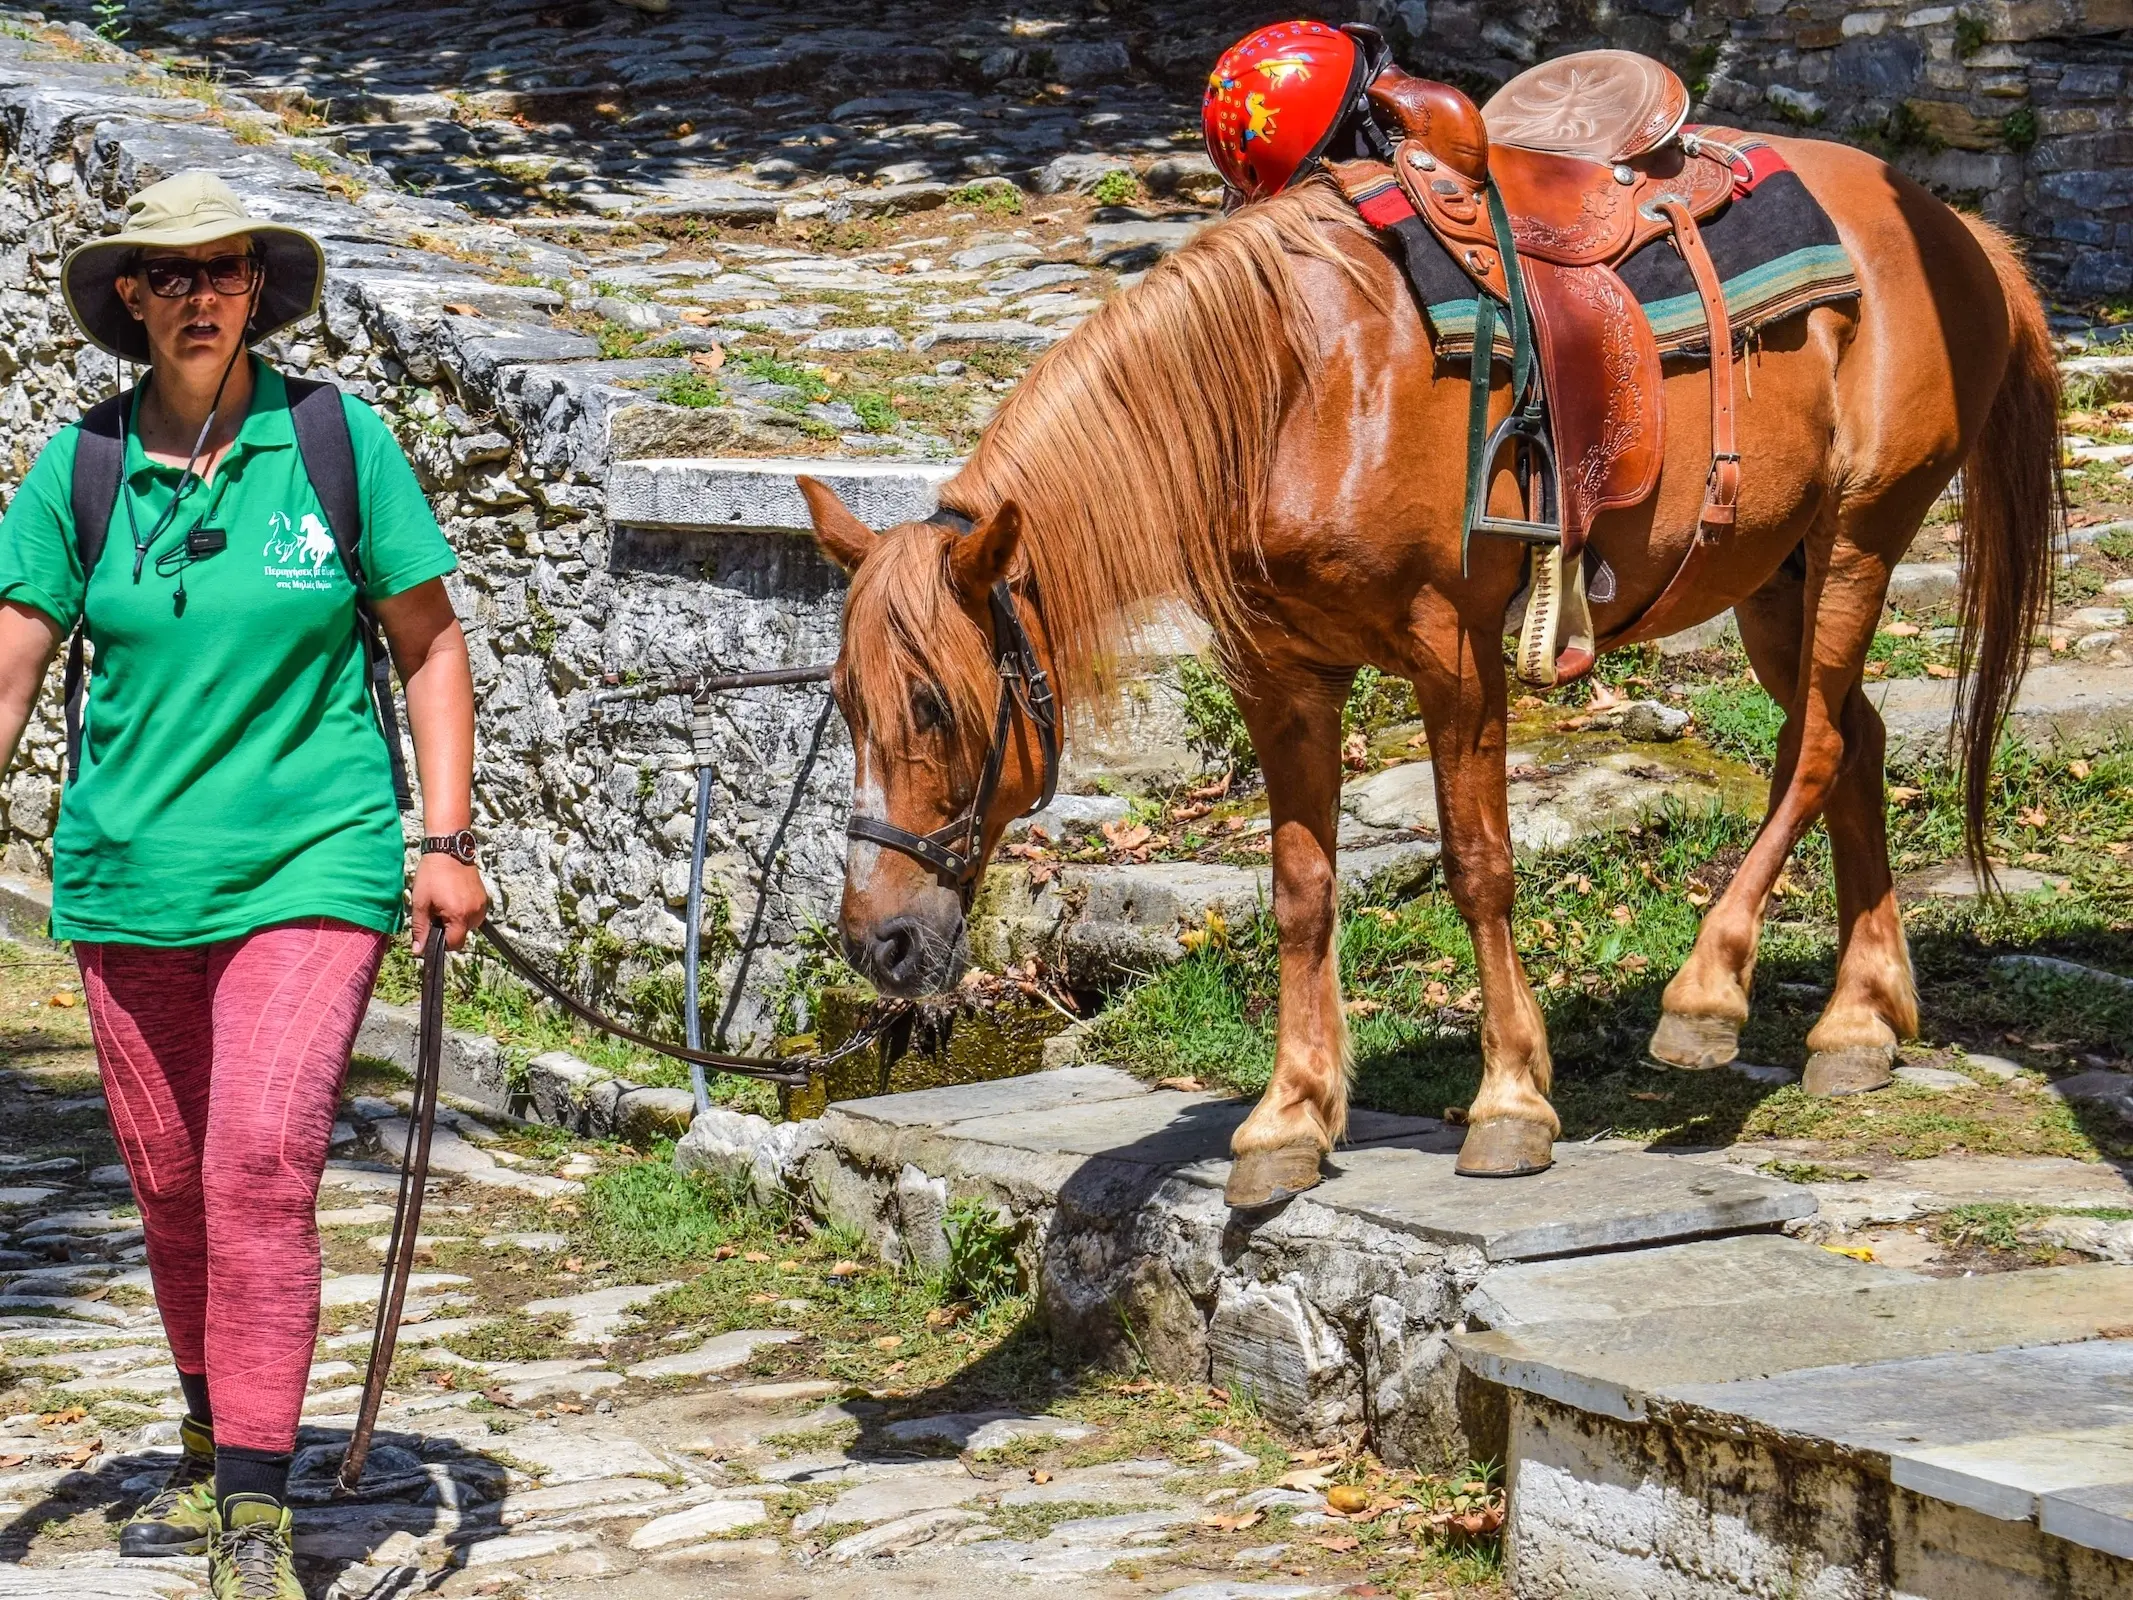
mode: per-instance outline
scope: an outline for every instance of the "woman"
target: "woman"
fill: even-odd
[[[181,1462],[169,1485],[125,1524],[121,1549],[136,1556],[208,1551],[215,1600],[303,1600],[291,1565],[286,1480],[317,1333],[321,1266],[314,1205],[352,1043],[388,939],[404,928],[402,834],[385,740],[368,694],[356,601],[298,446],[283,378],[245,347],[316,311],[325,263],[319,244],[298,230],[253,219],[213,175],[187,172],[140,192],[122,232],[74,250],[62,269],[67,305],[89,341],[147,369],[125,420],[107,537],[85,573],[75,516],[80,424],[45,446],[0,523],[0,750],[15,750],[57,647],[79,621],[96,648],[78,774],[66,786],[53,847],[54,937],[73,940],[115,1133],[141,1209],[155,1291],[187,1403]],[[457,565],[394,438],[366,405],[328,394],[345,413],[361,514],[360,579],[401,674],[422,789],[425,840],[411,895],[415,945],[439,921],[456,949],[488,906],[469,834],[474,715],[467,650],[442,580]]]

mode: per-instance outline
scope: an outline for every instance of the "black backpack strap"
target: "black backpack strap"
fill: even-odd
[[[109,524],[123,475],[127,425],[136,391],[130,388],[94,406],[79,423],[70,494],[75,543],[83,576],[84,592],[107,540]],[[78,617],[70,638],[62,686],[66,743],[64,776],[68,783],[78,778],[81,750],[82,706],[85,687],[85,621]]]
[[[332,384],[287,377],[285,381],[294,433],[307,475],[324,512],[345,573],[356,589],[357,623],[371,694],[388,752],[396,801],[403,812],[413,809],[391,677],[391,662],[374,609],[367,598],[361,548],[364,529],[353,445],[340,390]]]

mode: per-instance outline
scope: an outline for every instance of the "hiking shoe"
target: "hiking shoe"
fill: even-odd
[[[218,1525],[213,1491],[214,1443],[211,1431],[187,1416],[179,1425],[183,1452],[178,1465],[162,1488],[132,1514],[120,1531],[120,1554],[129,1558],[206,1554]]]
[[[208,1583],[211,1600],[307,1600],[292,1563],[293,1519],[290,1510],[264,1494],[232,1494],[222,1502],[220,1524],[209,1551]]]

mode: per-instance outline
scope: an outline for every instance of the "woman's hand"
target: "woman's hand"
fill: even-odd
[[[461,950],[469,933],[483,923],[489,907],[489,895],[477,868],[441,852],[422,856],[417,868],[411,894],[412,945],[419,957],[433,923],[443,923],[448,950]]]

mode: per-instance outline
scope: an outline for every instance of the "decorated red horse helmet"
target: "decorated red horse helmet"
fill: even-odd
[[[1311,169],[1356,100],[1374,56],[1375,30],[1343,30],[1319,22],[1299,20],[1274,24],[1255,31],[1223,53],[1209,75],[1203,101],[1203,131],[1210,156],[1230,188],[1249,202],[1277,194]]]

